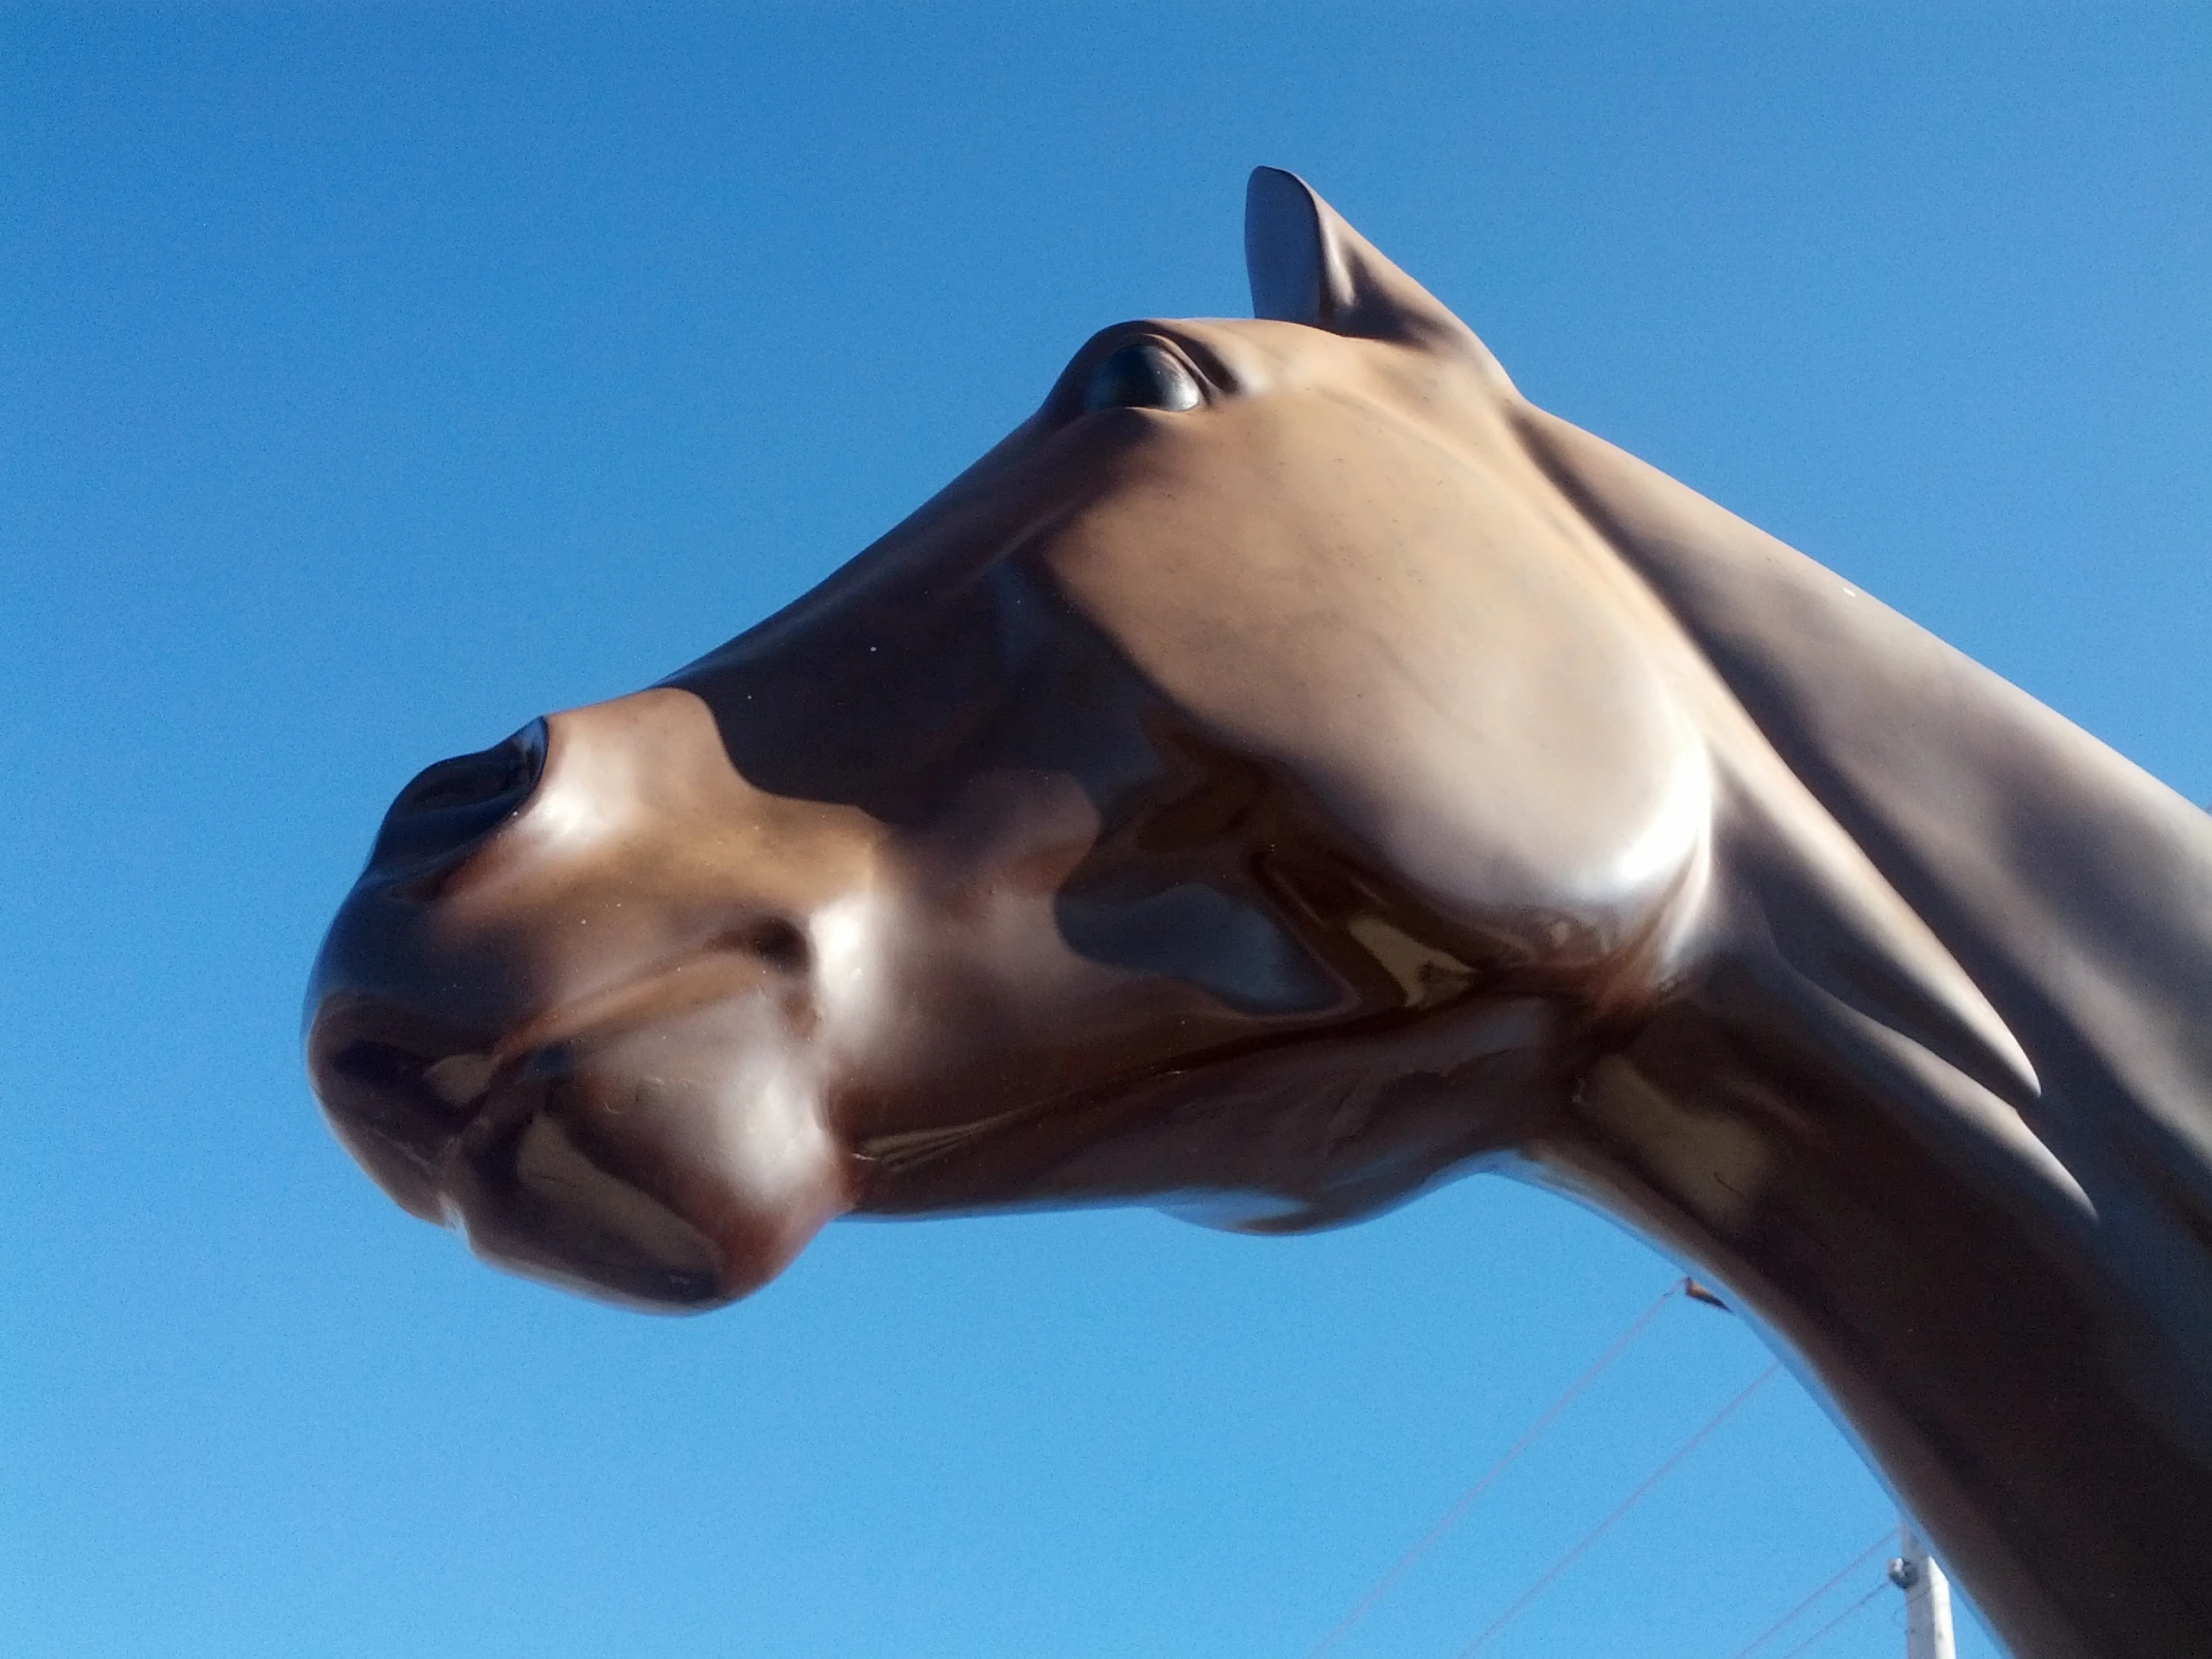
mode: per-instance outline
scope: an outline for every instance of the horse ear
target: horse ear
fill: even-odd
[[[1340,334],[1474,352],[1487,361],[1489,355],[1466,325],[1349,225],[1296,174],[1262,166],[1253,171],[1248,184],[1245,224],[1246,257],[1255,317],[1296,322]]]

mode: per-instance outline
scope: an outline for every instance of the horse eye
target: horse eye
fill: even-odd
[[[1168,349],[1147,340],[1121,346],[1096,367],[1085,392],[1084,405],[1087,412],[1112,407],[1134,407],[1184,411],[1198,406],[1202,393],[1190,371]]]

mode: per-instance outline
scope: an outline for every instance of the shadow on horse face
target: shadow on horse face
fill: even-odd
[[[1215,1224],[1283,1230],[1353,1219],[1524,1145],[1560,1109],[1606,1037],[1637,1020],[1669,973],[1704,870],[1714,785],[1668,660],[1674,631],[1526,452],[1515,391],[1470,332],[1286,175],[1259,176],[1247,233],[1258,321],[1126,324],[1090,341],[1031,420],[821,590],[652,690],[542,720],[494,750],[433,766],[400,795],[316,967],[309,1051],[318,1092],[344,1142],[402,1205],[462,1225],[481,1254],[528,1272],[648,1306],[707,1306],[757,1288],[833,1215],[1144,1200]]]

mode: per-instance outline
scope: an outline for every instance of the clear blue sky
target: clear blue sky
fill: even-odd
[[[10,806],[0,818],[0,1644],[11,1656],[1176,1655],[1297,1659],[1674,1272],[1608,1224],[1497,1180],[1473,1180],[1368,1227],[1294,1242],[1230,1239],[1141,1212],[833,1229],[760,1299],[703,1320],[642,1319],[496,1275],[380,1197],[320,1127],[297,1057],[303,975],[389,794],[426,760],[493,741],[536,712],[632,690],[752,622],[862,547],[1027,412],[1088,333],[1128,314],[1244,314],[1240,192],[1254,162],[1294,167],[1475,325],[1536,400],[1652,459],[1987,660],[2199,801],[2212,797],[2212,14],[2194,9],[1096,7],[748,9],[23,9],[0,12],[0,699]],[[1888,1521],[1888,1501],[1817,1408],[1787,1382],[1758,1397],[1486,1653],[1724,1659]],[[1685,1304],[1337,1651],[1447,1658],[1766,1361],[1733,1320]],[[1824,1659],[1900,1653],[1894,1596],[1814,1650]]]

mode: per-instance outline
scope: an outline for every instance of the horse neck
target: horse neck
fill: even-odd
[[[1539,1152],[1554,1176],[1718,1273],[1793,1350],[2018,1652],[2152,1655],[2212,1652],[2212,1594],[2197,1586],[2212,1551],[2212,819],[2040,705],[1784,546],[1597,439],[1533,413],[1523,434],[1552,478],[1665,607],[1782,767],[1927,936],[2033,1068],[2014,1083],[1925,1033],[1843,948],[1813,965],[1776,944],[1776,925],[1827,901],[1754,799],[1718,851],[1722,944],[1631,1048],[1597,1068],[1558,1143]]]

